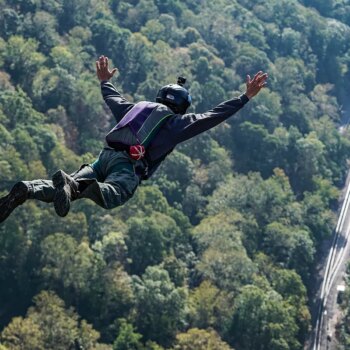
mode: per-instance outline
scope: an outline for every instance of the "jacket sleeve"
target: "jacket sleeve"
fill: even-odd
[[[116,89],[110,82],[106,81],[101,81],[101,90],[104,100],[110,109],[117,122],[118,123],[124,116],[134,105],[133,103],[127,101]]]
[[[249,101],[248,97],[244,94],[236,98],[224,102],[207,112],[200,114],[196,114],[192,113],[183,115],[172,119],[170,127],[174,145],[189,139],[201,133],[214,127],[224,121],[237,112]]]

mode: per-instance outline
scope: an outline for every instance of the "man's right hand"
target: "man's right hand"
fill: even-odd
[[[107,81],[112,78],[115,73],[118,70],[115,68],[109,71],[108,62],[108,57],[102,56],[101,57],[100,55],[99,60],[96,61],[96,70],[97,76],[100,81]]]
[[[268,77],[268,74],[261,71],[260,71],[254,76],[253,80],[249,75],[247,76],[246,85],[247,89],[246,90],[245,95],[250,99],[259,93],[261,89],[265,87],[267,85],[266,81]]]

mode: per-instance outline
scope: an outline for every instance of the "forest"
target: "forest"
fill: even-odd
[[[104,137],[116,123],[101,95],[100,85],[95,72],[95,60],[105,54],[119,72],[111,81],[128,101],[154,100],[159,87],[175,82],[179,75],[185,76],[193,101],[191,112],[203,112],[244,92],[246,75],[262,70],[269,74],[268,86],[239,112],[218,127],[176,147],[150,180],[143,182],[132,199],[121,207],[108,211],[87,200],[74,201],[70,214],[63,219],[57,216],[52,205],[30,200],[17,209],[0,227],[0,350],[71,350],[77,342],[85,349],[104,350],[301,350],[310,334],[314,276],[322,243],[331,236],[336,222],[340,193],[344,185],[350,150],[350,133],[338,131],[350,118],[350,0],[182,0],[0,0],[0,197],[5,195],[14,183],[21,180],[49,179],[58,168],[72,173],[83,164],[94,162],[104,144]],[[343,345],[350,345],[350,327],[345,321],[350,318],[350,293],[344,306],[348,311],[344,324],[340,325]]]

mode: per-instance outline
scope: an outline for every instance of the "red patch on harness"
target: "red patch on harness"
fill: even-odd
[[[133,160],[138,160],[142,159],[145,155],[145,147],[142,145],[131,145],[129,149],[129,154]]]

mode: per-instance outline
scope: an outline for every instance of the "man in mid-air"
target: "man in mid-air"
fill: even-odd
[[[112,129],[106,138],[107,145],[103,149],[94,163],[82,165],[79,170],[70,175],[61,170],[57,171],[50,180],[21,181],[15,184],[7,196],[0,198],[0,223],[4,221],[16,207],[22,204],[28,199],[34,199],[49,203],[53,202],[56,213],[62,217],[67,216],[72,201],[82,198],[89,198],[104,209],[111,209],[121,205],[131,198],[140,182],[149,178],[172,151],[176,145],[214,127],[227,119],[238,111],[266,85],[268,75],[260,71],[252,78],[247,76],[245,93],[236,98],[223,102],[206,113],[185,113],[191,104],[191,97],[188,91],[183,86],[186,80],[180,77],[177,84],[172,84],[162,87],[157,94],[156,102],[149,102],[145,101],[135,104],[128,101],[121,95],[109,81],[117,70],[115,68],[110,71],[107,57],[101,56],[96,63],[97,76],[101,83],[101,89],[103,97],[117,121],[116,127]]]

